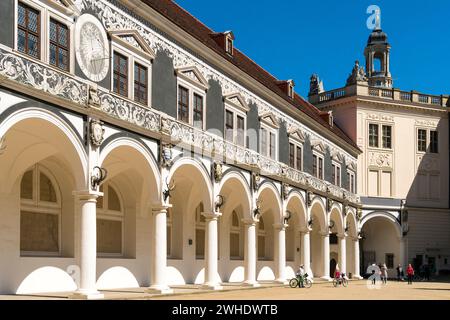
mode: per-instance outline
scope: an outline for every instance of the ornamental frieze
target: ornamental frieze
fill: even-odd
[[[438,124],[436,121],[430,120],[415,120],[415,125],[418,126],[425,126],[429,127],[436,128]]]
[[[371,152],[369,152],[368,155],[369,162],[369,166],[381,167],[385,167],[392,168],[393,160],[392,162],[393,157],[392,153]]]
[[[63,73],[59,72],[21,56],[14,53],[10,53],[0,47],[0,75],[4,76],[19,83],[29,86],[33,88],[79,104],[86,105],[88,97],[88,86],[70,77]]]
[[[394,122],[394,118],[391,116],[383,114],[379,114],[373,113],[371,114],[367,114],[366,117],[367,119],[372,120],[383,121]]]

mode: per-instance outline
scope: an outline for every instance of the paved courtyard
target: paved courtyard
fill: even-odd
[[[339,299],[348,300],[374,300],[381,299],[385,300],[394,299],[407,300],[407,299],[430,300],[440,300],[438,299],[450,300],[450,282],[420,282],[409,285],[405,282],[390,282],[386,285],[380,286],[380,289],[368,289],[365,280],[363,281],[352,281],[347,288],[342,287],[334,288],[331,283],[321,283],[313,285],[311,289],[293,289],[286,287],[275,287],[245,290],[209,293],[205,294],[196,294],[182,295],[175,297],[162,297],[157,299],[197,300],[227,299],[246,300],[244,299],[257,300],[261,299],[286,300],[299,300],[312,299],[335,300]]]
[[[200,286],[188,285],[174,288],[175,294],[163,296],[145,293],[145,288],[120,289],[102,291],[106,299],[153,299],[182,300],[320,300],[389,300],[393,299],[406,300],[450,300],[450,281],[445,281],[419,282],[409,285],[405,282],[397,282],[391,281],[386,285],[379,286],[379,289],[368,289],[366,280],[358,281],[351,281],[348,287],[342,287],[334,288],[331,283],[323,282],[316,283],[309,289],[290,288],[286,286],[275,285],[270,283],[263,283],[260,288],[248,288],[235,284],[226,284],[223,291],[214,292],[203,290]],[[0,300],[19,300],[30,299],[34,300],[61,299],[67,299],[68,293],[59,293],[55,294],[41,294],[17,296],[13,295],[0,295]]]

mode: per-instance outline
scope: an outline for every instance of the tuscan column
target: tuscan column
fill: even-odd
[[[323,263],[323,274],[320,278],[326,280],[331,280],[330,275],[330,264],[329,266],[330,260],[330,256],[329,237],[329,233],[330,232],[326,231],[322,233],[321,232],[322,240],[322,249],[323,259],[322,257]]]
[[[308,274],[308,275],[312,277],[313,276],[312,271],[310,265],[310,234],[309,230],[305,231],[301,231],[302,241],[301,245],[302,259],[302,264],[304,265],[304,269]]]
[[[286,225],[281,223],[277,224],[274,224],[275,236],[275,241],[274,245],[275,249],[275,253],[274,255],[276,266],[275,265],[276,271],[276,282],[287,284],[285,273],[286,261],[286,248],[285,231]]]
[[[201,214],[205,217],[206,230],[205,235],[205,263],[206,261],[205,270],[205,282],[203,285],[204,288],[215,290],[221,290],[222,288],[217,280],[218,264],[218,219],[222,214],[218,212],[206,213],[205,212]]]
[[[244,284],[255,287],[259,286],[256,280],[256,221],[252,219],[244,220],[243,221],[245,225],[246,239],[244,256],[245,268],[245,275]]]
[[[103,195],[103,193],[94,191],[80,191],[74,193],[77,202],[81,211],[80,220],[80,257],[79,261],[80,265],[80,282],[78,290],[69,298],[82,299],[101,299],[105,296],[96,290],[96,270],[97,248],[96,225],[96,206],[97,198]]]
[[[345,235],[340,235],[338,236],[339,242],[339,265],[341,273],[345,273],[347,277],[346,261],[347,257],[346,256],[346,240]]]
[[[355,238],[353,238],[354,246],[354,273],[353,277],[355,278],[362,279],[362,278],[360,275],[360,255],[359,238],[357,237]]]
[[[147,291],[150,293],[160,293],[165,294],[174,292],[168,287],[165,273],[167,265],[167,210],[171,205],[158,205],[152,208],[152,250],[151,281],[151,285]]]

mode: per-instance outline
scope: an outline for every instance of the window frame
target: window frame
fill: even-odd
[[[179,103],[178,96],[179,98],[179,90],[180,86],[188,90],[188,98],[189,104],[188,113],[189,111],[188,117],[189,121],[185,123],[193,127],[201,130],[205,130],[206,126],[206,90],[202,90],[197,86],[192,84],[192,83],[185,80],[179,76],[177,78],[177,106],[176,111],[177,109],[176,119],[179,121],[184,122],[180,120],[179,115],[178,103]],[[194,93],[202,97],[203,107],[203,115],[202,128],[199,128],[194,125]]]
[[[261,121],[260,126],[260,131],[259,136],[260,134],[259,149],[259,153],[266,157],[275,161],[278,161],[279,155],[278,156],[279,151],[278,140],[278,129],[264,121]],[[275,139],[275,144],[274,148],[275,156],[274,158],[270,156],[271,148],[271,134],[274,135]],[[266,132],[266,152],[261,152],[263,151],[262,144],[263,140],[262,138],[263,134],[263,130],[267,131]]]
[[[45,16],[45,11],[43,7],[41,7],[34,3],[27,1],[19,0],[21,1],[16,1],[15,10],[15,49],[19,52],[25,55],[34,59],[42,60],[43,55],[44,33],[45,29],[43,28],[45,19],[44,14]],[[31,33],[37,37],[38,49],[37,56],[34,56],[26,52],[23,52],[18,49],[18,43],[19,29],[21,29],[18,22],[19,12],[18,14],[20,4],[33,10],[37,12],[38,19],[37,24],[37,33]],[[26,31],[26,39],[28,39],[27,35],[29,34],[27,26]],[[26,42],[26,49],[28,46]]]
[[[125,218],[124,203],[123,198],[121,194],[118,189],[112,181],[107,181],[102,184],[103,190],[103,194],[102,198],[103,204],[102,208],[96,207],[96,223],[98,219],[114,221],[121,221],[121,253],[109,253],[101,252],[97,250],[97,257],[124,257],[124,253],[125,237],[124,233],[125,229]],[[111,187],[117,195],[121,209],[120,211],[110,210],[108,206],[109,196],[109,187]],[[107,209],[104,208],[106,203]]]
[[[35,59],[47,64],[51,68],[59,71],[60,72],[69,73],[73,74],[75,67],[75,54],[74,41],[70,41],[74,38],[75,20],[74,16],[78,15],[71,11],[65,11],[61,10],[61,6],[54,2],[36,3],[30,0],[14,0],[14,50],[19,53],[22,54],[31,59]],[[40,21],[39,25],[40,31],[39,41],[40,49],[40,53],[38,57],[32,56],[18,50],[18,4],[21,3],[32,8],[40,13]],[[67,71],[50,64],[50,20],[52,19],[68,27],[69,47],[68,45],[69,57],[68,63],[69,67]]]
[[[129,49],[124,45],[121,44],[122,40],[115,40],[118,38],[116,36],[112,36],[110,43],[110,51],[111,55],[110,60],[110,71],[111,75],[110,83],[111,93],[119,97],[127,99],[139,105],[151,108],[151,104],[152,98],[151,94],[152,78],[152,62],[143,54],[139,56],[136,52]],[[126,96],[118,94],[114,90],[114,57],[116,52],[121,55],[128,59],[127,64],[127,94]],[[143,67],[147,68],[147,101],[145,104],[141,102],[135,100],[135,76],[134,67],[136,63]]]
[[[428,130],[429,138],[429,152],[433,154],[439,154],[439,131],[436,129],[433,130],[431,129]],[[436,150],[434,150],[432,146],[433,146],[433,141],[431,135],[433,132],[436,133],[436,146],[435,144]]]
[[[194,245],[194,249],[193,247],[194,252],[195,260],[205,260],[206,256],[206,239],[204,239],[203,255],[197,255],[197,249],[196,251],[198,241],[196,236],[197,232],[197,230],[202,230],[204,234],[205,237],[206,235],[206,220],[201,209],[202,207],[204,211],[204,206],[202,202],[200,202],[195,208],[195,213],[194,240],[195,238]],[[203,219],[204,221],[201,220]]]
[[[321,180],[324,180],[324,155],[314,150],[313,151],[313,176]],[[322,170],[320,173],[320,163],[322,163]],[[316,161],[314,161],[314,157],[316,157]],[[314,169],[315,167],[315,171]]]
[[[368,147],[371,148],[379,148],[380,144],[380,140],[379,142],[380,136],[379,132],[380,126],[378,123],[369,122],[368,127]],[[376,126],[376,140],[373,141],[376,142],[376,146],[372,145],[371,144],[371,126]]]
[[[149,96],[148,95],[149,87],[148,89],[149,83],[149,69],[147,66],[143,65],[138,61],[135,61],[133,65],[133,71],[134,75],[133,88],[134,92],[133,93],[133,101],[140,104],[147,105],[148,105]],[[136,97],[136,90],[137,86],[141,87],[145,87],[144,88],[146,98],[145,101],[138,101]],[[142,70],[145,69],[145,84],[142,84],[140,81],[141,70]],[[136,66],[138,67],[139,73],[139,78],[140,79],[136,80]]]
[[[303,154],[304,156],[304,147],[303,143],[291,138],[289,140],[289,163],[290,167],[300,171],[303,171],[304,161]],[[291,152],[291,146],[295,147],[294,148],[294,166],[291,165],[291,158],[290,160]],[[300,149],[300,158],[298,158],[298,149]],[[300,168],[298,168],[298,159],[300,159]]]
[[[342,169],[341,164],[340,164],[336,161],[332,161],[332,183],[337,186],[340,187],[341,187],[342,183]],[[337,174],[338,173],[340,174]]]
[[[353,170],[347,169],[347,184],[348,182],[347,190],[352,193],[356,193],[356,174]]]
[[[242,247],[241,225],[241,220],[240,216],[236,210],[231,211],[230,224],[230,228],[229,232],[230,236],[229,241],[229,259],[232,260],[243,260]],[[231,252],[231,234],[236,234],[238,235],[239,245],[238,252],[239,250],[239,255],[237,256],[232,256]],[[233,215],[236,214],[238,221],[238,226],[234,226],[233,223]]]
[[[245,111],[241,110],[234,106],[229,103],[225,102],[224,125],[224,136],[225,140],[241,147],[246,148],[247,144],[247,114]],[[227,111],[231,113],[233,118],[232,141],[228,140],[227,137]],[[239,116],[243,118],[244,122],[243,141],[243,145],[239,144],[237,140],[238,136],[238,118]]]
[[[57,181],[51,172],[51,171],[41,164],[36,164],[26,169],[24,174],[32,170],[33,181],[32,182],[32,199],[21,199],[21,192],[19,192],[20,206],[20,216],[23,210],[24,211],[32,213],[44,213],[58,216],[58,251],[51,252],[47,251],[24,251],[20,250],[20,222],[19,225],[19,249],[20,257],[39,257],[43,256],[54,257],[58,257],[62,256],[62,199],[61,190]],[[55,192],[56,198],[56,202],[40,201],[40,174],[43,173],[50,181]]]

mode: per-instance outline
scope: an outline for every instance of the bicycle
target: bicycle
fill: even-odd
[[[295,288],[299,286],[300,282],[300,276],[296,276],[298,277],[293,278],[289,281],[289,285],[291,288]],[[312,281],[309,279],[307,274],[306,273],[303,277],[302,275],[303,283],[303,287],[308,288],[310,288],[312,285]]]
[[[345,287],[349,286],[348,285],[348,280],[345,278],[345,274],[343,274],[338,278],[334,278],[333,281],[333,286],[336,287],[341,284]]]

